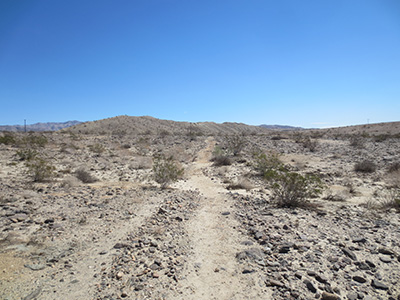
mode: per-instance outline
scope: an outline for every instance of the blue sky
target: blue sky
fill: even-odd
[[[72,120],[89,121],[126,114],[134,116],[149,115],[157,118],[184,121],[241,122],[254,125],[265,124],[283,124],[306,127],[328,127],[392,121],[400,121],[400,2],[396,0],[282,0],[278,1],[232,0],[89,0],[83,1],[25,0],[1,0],[0,5],[0,124],[22,124],[25,118],[28,123]]]

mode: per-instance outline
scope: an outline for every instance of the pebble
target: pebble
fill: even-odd
[[[340,297],[337,295],[332,293],[324,292],[323,292],[321,296],[321,299],[324,300],[340,300]]]
[[[306,285],[307,289],[313,293],[316,293],[317,291],[317,290],[311,281],[307,280],[304,280],[304,282]]]
[[[390,289],[387,287],[389,286],[387,286],[381,282],[374,279],[373,281],[372,279],[371,286],[377,289],[386,290]]]

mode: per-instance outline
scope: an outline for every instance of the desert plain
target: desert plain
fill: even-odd
[[[84,123],[55,132],[1,132],[0,140],[0,299],[60,299],[275,299],[400,299],[400,122],[387,123],[314,130],[275,130],[235,123],[189,123],[160,120],[149,117],[119,117]],[[157,164],[161,157],[173,165],[161,165],[162,176],[157,178]],[[170,169],[179,171],[177,175],[168,177]],[[289,197],[289,202],[282,203],[282,197]],[[291,176],[303,182],[287,180]]]

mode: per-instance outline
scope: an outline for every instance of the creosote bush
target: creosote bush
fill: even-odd
[[[16,143],[16,137],[15,139],[14,135],[6,133],[2,136],[0,136],[0,144],[11,145],[15,145]]]
[[[303,175],[295,172],[285,171],[278,171],[270,170],[268,175],[269,187],[272,191],[272,196],[278,207],[286,207],[290,208],[301,207],[306,207],[310,206],[308,199],[316,197],[321,194],[323,187],[320,179],[313,175]]]
[[[182,176],[184,172],[183,168],[179,167],[177,163],[172,156],[166,157],[163,155],[159,155],[154,157],[153,168],[152,168],[154,180],[161,185],[162,188],[165,188],[171,183],[178,180]]]
[[[26,165],[28,169],[28,173],[33,178],[31,179],[35,182],[44,182],[52,179],[55,175],[55,167],[49,163],[49,162],[42,158],[36,157],[36,158],[26,163]]]
[[[375,163],[369,160],[366,160],[359,162],[355,164],[354,169],[357,172],[368,173],[372,173],[376,171],[376,167],[377,168]]]
[[[272,153],[272,152],[267,154],[258,149],[255,149],[252,154],[253,158],[253,168],[262,176],[266,176],[267,173],[271,170],[279,170],[284,168],[284,164],[280,161],[278,153]]]
[[[36,150],[28,149],[24,149],[16,152],[16,156],[17,156],[19,160],[24,161],[29,161],[35,159],[39,154]]]

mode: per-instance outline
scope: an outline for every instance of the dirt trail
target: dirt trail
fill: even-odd
[[[212,165],[209,161],[215,142],[211,137],[207,142],[207,147],[199,153],[198,157],[189,170],[190,176],[188,180],[177,184],[177,187],[187,190],[198,190],[204,197],[202,204],[196,215],[187,225],[187,231],[191,241],[193,254],[189,259],[189,263],[185,279],[180,283],[184,299],[255,299],[261,295],[266,296],[265,292],[257,283],[258,279],[256,274],[242,275],[243,268],[236,259],[236,254],[244,249],[241,243],[246,239],[236,229],[238,225],[234,217],[233,202],[227,194],[227,190],[217,182],[203,174],[204,169]]]
[[[146,218],[153,214],[158,207],[162,199],[155,199],[150,201],[144,201],[140,205],[136,213],[134,218],[127,220],[123,220],[114,227],[112,232],[87,246],[83,249],[74,253],[69,258],[73,266],[72,270],[74,279],[72,285],[68,284],[67,288],[58,288],[57,295],[60,299],[88,299],[88,295],[93,295],[98,279],[94,277],[95,273],[99,273],[103,267],[111,264],[112,256],[111,249],[116,243],[125,241],[128,234],[140,226]],[[41,296],[50,298],[40,298],[43,299],[53,299],[54,295],[45,286]],[[66,274],[61,273],[61,277],[65,280]]]

